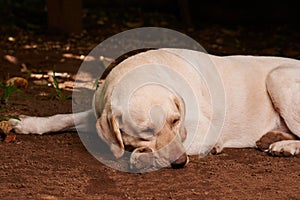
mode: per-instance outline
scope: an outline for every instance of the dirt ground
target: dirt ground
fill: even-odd
[[[64,133],[60,134],[50,134],[42,136],[30,135],[17,135],[17,140],[11,143],[0,142],[0,199],[300,199],[300,158],[292,157],[286,158],[269,156],[262,152],[254,149],[227,149],[221,154],[202,158],[192,157],[188,166],[182,169],[162,169],[151,173],[133,174],[118,171],[105,166],[88,153],[81,141],[77,133]],[[13,33],[1,35],[0,64],[0,82],[5,82],[9,77],[20,76],[29,80],[29,87],[21,92],[12,94],[7,104],[1,103],[1,116],[15,116],[21,114],[39,116],[46,116],[61,113],[72,113],[72,99],[57,99],[55,89],[40,82],[35,78],[30,78],[30,74],[44,74],[55,66],[58,72],[67,72],[71,77],[60,81],[72,81],[81,63],[80,55],[86,55],[90,50],[107,37],[122,30],[114,27],[114,31],[101,31],[94,33],[87,31],[80,35],[67,37],[49,36],[41,35],[28,31],[18,30]],[[210,25],[198,30],[183,31],[201,43],[208,52],[219,55],[238,54],[269,55],[285,56],[300,59],[299,31],[286,26],[254,27],[226,27],[215,25]],[[25,64],[28,70],[21,73],[21,68]],[[71,91],[63,90],[65,96],[71,95]],[[63,56],[64,53],[72,54],[72,57]]]

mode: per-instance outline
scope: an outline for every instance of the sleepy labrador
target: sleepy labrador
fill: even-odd
[[[22,134],[41,134],[51,132],[75,130],[75,123],[77,129],[88,129],[86,121],[92,120],[96,115],[95,124],[98,135],[107,144],[115,157],[120,159],[126,150],[132,151],[130,159],[131,166],[137,168],[184,167],[188,162],[188,155],[205,155],[209,152],[213,154],[220,153],[223,148],[233,148],[256,147],[267,151],[271,154],[284,156],[300,154],[300,61],[288,58],[274,57],[242,56],[229,56],[221,57],[190,50],[180,49],[156,49],[136,54],[120,62],[107,76],[94,95],[93,110],[80,113],[55,115],[50,117],[35,117],[21,116],[21,120],[10,119],[10,122],[16,132]],[[217,72],[210,77],[219,76],[224,94],[223,114],[217,115],[223,109],[218,106],[214,108],[211,90],[207,84],[209,77],[200,76],[196,70],[212,64]],[[188,88],[178,84],[172,90],[172,84],[180,82],[172,73],[180,74]],[[194,98],[197,103],[197,109],[191,105]],[[163,79],[166,83],[173,82],[169,84],[160,84]]]

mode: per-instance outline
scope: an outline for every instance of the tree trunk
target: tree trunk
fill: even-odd
[[[82,29],[82,0],[47,0],[46,3],[47,8],[48,12],[48,24],[49,30],[53,32],[57,32],[69,34],[74,33],[80,33]]]

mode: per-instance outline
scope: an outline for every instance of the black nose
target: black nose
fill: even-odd
[[[171,163],[171,167],[175,169],[181,168],[185,167],[188,162],[188,155],[187,157],[186,153],[185,153],[181,155],[178,159]]]

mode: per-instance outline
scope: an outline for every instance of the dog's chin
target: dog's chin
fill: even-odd
[[[134,162],[130,162],[130,171],[136,173],[144,173],[158,170],[162,168],[170,168],[171,166],[171,164],[170,163],[166,163],[158,160],[156,160],[154,164],[151,164],[143,162],[139,160],[140,161]]]
[[[133,151],[130,157],[130,170],[133,172],[139,173],[148,172],[154,171],[162,168],[171,167],[171,163],[164,159],[160,158],[157,157],[154,152],[148,152],[138,153],[135,151]]]
[[[189,157],[184,154],[177,160],[173,162],[170,162],[170,160],[155,156],[156,154],[152,152],[148,153],[132,153],[130,159],[130,170],[135,173],[141,173],[154,171],[163,168],[171,168],[175,169],[184,168],[189,162]]]

